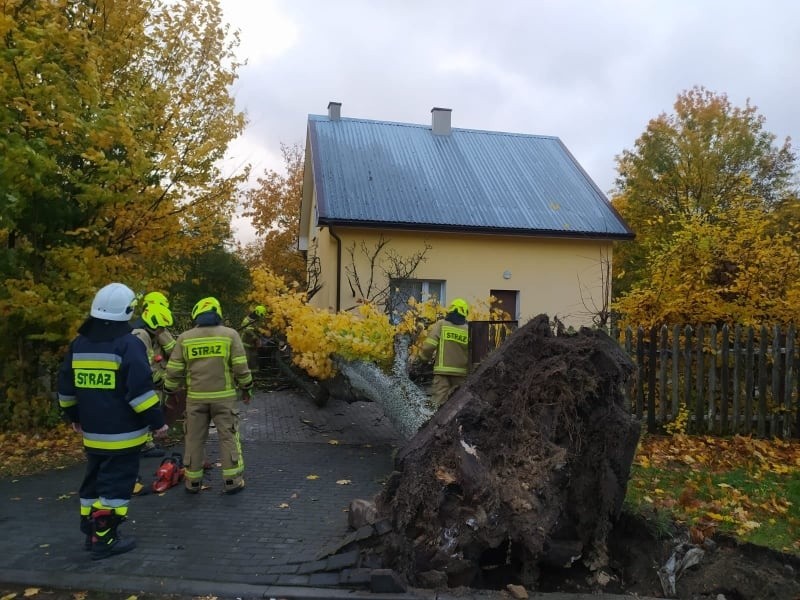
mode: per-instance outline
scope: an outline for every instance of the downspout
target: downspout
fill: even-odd
[[[341,282],[342,246],[342,242],[339,236],[333,230],[332,226],[328,225],[329,233],[337,242],[337,266],[336,289],[336,312],[340,312],[341,306],[340,298]]]

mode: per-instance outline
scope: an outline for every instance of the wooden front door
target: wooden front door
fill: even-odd
[[[518,305],[519,293],[517,290],[491,290],[489,294],[495,298],[491,308],[500,308],[508,313],[510,320],[518,320],[519,303]]]

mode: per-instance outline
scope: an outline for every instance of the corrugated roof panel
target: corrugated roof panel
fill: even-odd
[[[345,118],[333,121],[326,116],[309,115],[309,127],[314,159],[314,175],[319,201],[319,220],[325,222],[356,222],[466,229],[494,229],[621,237],[632,237],[631,232],[558,138],[453,128],[450,135],[433,135],[430,126]]]

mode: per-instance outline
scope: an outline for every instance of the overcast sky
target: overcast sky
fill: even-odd
[[[800,135],[800,3],[793,0],[548,0],[285,0],[221,0],[226,21],[241,32],[240,58],[247,61],[233,90],[238,107],[247,113],[249,124],[244,135],[230,146],[228,169],[249,162],[258,176],[266,169],[284,170],[279,145],[305,142],[307,114],[326,114],[328,101],[342,102],[342,116],[428,124],[432,106],[451,108],[454,127],[558,136],[604,192],[611,192],[615,176],[615,156],[632,146],[651,118],[671,110],[677,94],[697,84],[727,95],[734,105],[743,106],[748,98],[766,119],[766,128],[781,139]],[[253,236],[245,221],[234,224],[243,239]]]

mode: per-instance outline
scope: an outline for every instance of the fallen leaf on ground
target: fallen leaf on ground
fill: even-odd
[[[23,593],[24,597],[29,597],[34,596],[39,593],[40,589],[41,588],[31,587],[30,588],[26,588]]]
[[[280,503],[278,506],[278,508],[283,508],[281,509],[289,508],[290,505],[287,503]]]
[[[329,441],[328,439],[328,444],[333,445],[338,445],[339,443],[339,441],[335,439],[330,439]]]
[[[17,596],[17,593],[13,592],[0,597],[0,600],[11,600]]]
[[[72,595],[74,600],[85,600],[87,596],[88,592],[84,591],[80,591],[78,592],[74,592]]]
[[[446,469],[442,467],[438,467],[436,471],[435,476],[438,480],[446,484],[450,484],[456,482],[456,477]]]
[[[319,476],[315,474],[311,474],[306,476],[306,479],[311,480],[315,480],[319,478]]]
[[[347,479],[341,479],[336,481],[336,484],[341,485],[349,485],[351,482],[351,480]]]

